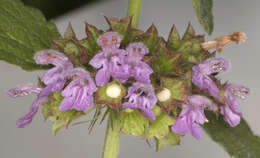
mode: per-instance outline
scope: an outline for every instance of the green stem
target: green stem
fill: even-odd
[[[138,26],[140,13],[141,5],[142,4],[142,0],[129,0],[128,7],[127,16],[133,16],[132,22],[132,26],[136,28]]]
[[[107,129],[106,133],[104,146],[103,151],[102,158],[117,158],[119,149],[120,137],[120,120],[119,116],[115,110],[111,109],[110,112],[109,119],[107,125]]]

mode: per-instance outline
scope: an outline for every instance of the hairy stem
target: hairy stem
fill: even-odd
[[[119,116],[115,110],[111,109],[107,125],[107,129],[106,133],[104,146],[103,151],[102,158],[117,158],[119,149],[120,137],[120,120]]]
[[[136,28],[138,26],[140,13],[141,5],[142,4],[142,0],[129,0],[128,7],[127,16],[133,16],[132,22],[132,26]]]

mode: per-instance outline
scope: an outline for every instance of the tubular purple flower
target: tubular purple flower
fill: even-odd
[[[216,73],[227,71],[229,69],[229,65],[228,61],[222,58],[211,58],[199,64],[192,67],[192,82],[197,86],[200,88],[205,89],[207,89],[211,96],[216,97],[214,98],[218,99],[220,98],[218,94],[219,92],[219,90],[217,86],[213,80],[211,79],[209,75]]]
[[[126,51],[126,55],[124,58],[123,64],[121,65],[121,69],[118,70],[120,71],[113,71],[115,72],[114,75],[119,80],[123,82],[127,81],[129,77],[134,77],[137,82],[150,83],[150,74],[154,73],[153,72],[149,65],[142,61],[141,61],[144,56],[144,55],[148,53],[148,49],[144,44],[140,42],[135,42],[137,43],[132,43],[127,47]]]
[[[47,87],[43,88],[38,86],[21,86],[17,88],[8,91],[8,94],[12,97],[22,96],[34,93],[38,94],[37,98],[33,103],[28,113],[21,118],[17,121],[17,127],[22,128],[29,124],[38,110],[40,105],[45,102],[48,101],[48,95],[49,95],[54,92],[63,89],[68,77],[68,76],[73,68],[72,64],[65,55],[54,50],[44,50],[36,53],[35,58],[36,63],[39,64],[51,64],[56,66],[44,73],[43,77],[41,79]]]
[[[94,67],[94,68],[99,69],[96,75],[95,79],[98,86],[104,86],[109,80],[111,76],[115,77],[116,78],[113,74],[120,70],[120,65],[124,64],[123,63],[123,58],[125,55],[125,50],[121,49],[119,49],[120,43],[122,39],[122,35],[121,37],[117,32],[107,32],[100,36],[97,41],[102,50],[98,53],[90,60],[89,64]]]
[[[18,97],[28,95],[33,93],[38,94],[37,98],[33,103],[28,113],[19,119],[16,124],[18,128],[23,128],[31,122],[34,116],[37,112],[39,108],[40,105],[45,102],[48,101],[48,95],[51,94],[51,91],[47,90],[49,88],[44,88],[37,86],[29,85],[25,85],[27,86],[22,86],[12,89],[8,91],[8,95],[12,97]]]
[[[244,100],[249,93],[249,89],[243,86],[233,84],[229,84],[224,92],[225,100],[226,105],[221,107],[221,112],[224,116],[225,121],[231,126],[234,127],[238,125],[240,121],[240,117],[242,116],[242,113],[239,102],[236,99],[236,97],[238,97]]]
[[[216,110],[216,107],[212,105],[211,101],[207,98],[203,96],[197,95],[193,95],[188,97],[187,97],[185,102],[182,107],[182,111],[181,112],[171,129],[176,133],[181,134],[185,134],[190,133],[197,139],[201,139],[202,135],[202,131],[199,125],[200,124],[204,124],[206,120],[206,118],[204,112],[204,108],[208,108],[211,110]]]
[[[155,95],[154,89],[152,85],[147,83],[143,83],[135,82],[128,90],[128,94],[125,98],[129,98],[128,102],[123,103],[122,107],[124,108],[139,109],[142,111],[143,115],[152,119],[153,120],[155,120],[155,116],[152,110],[152,109],[155,105],[157,101],[157,99]]]
[[[35,58],[36,63],[45,65],[46,64],[52,64],[56,67],[51,68],[50,70],[46,71],[41,79],[48,88],[49,90],[53,92],[61,90],[64,86],[67,80],[68,76],[73,68],[73,65],[63,53],[58,52],[54,50],[44,50],[36,53]]]
[[[93,99],[93,93],[98,90],[93,80],[90,75],[90,73],[81,68],[75,68],[71,73],[72,80],[66,88],[62,91],[62,95],[64,98],[61,103],[60,108],[59,106],[60,111],[64,111],[63,112],[68,110],[75,109],[79,111],[82,111],[90,109],[94,104]]]

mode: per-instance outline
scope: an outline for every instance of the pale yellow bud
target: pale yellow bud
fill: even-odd
[[[118,98],[121,94],[121,87],[117,84],[113,84],[109,86],[108,86],[106,90],[107,97],[108,96],[112,98]]]
[[[169,89],[165,88],[157,94],[157,97],[160,102],[164,102],[170,99],[171,95],[171,93]]]

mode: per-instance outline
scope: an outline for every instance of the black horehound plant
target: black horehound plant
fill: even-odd
[[[52,122],[52,128],[55,135],[63,128],[71,125],[76,119],[81,118],[95,110],[93,118],[88,121],[90,131],[99,119],[103,122],[108,116],[107,130],[102,158],[116,158],[118,153],[120,134],[129,134],[156,142],[156,150],[162,149],[167,145],[179,145],[181,137],[190,132],[197,140],[202,138],[202,128],[216,141],[222,145],[233,156],[237,158],[260,158],[260,138],[254,135],[246,123],[241,117],[242,113],[237,98],[245,99],[250,90],[246,87],[228,82],[222,82],[217,74],[229,70],[229,63],[225,58],[215,57],[215,50],[220,52],[225,45],[232,42],[240,43],[245,41],[245,33],[238,32],[209,41],[204,42],[204,36],[196,34],[191,24],[189,24],[182,38],[173,25],[167,40],[160,36],[155,26],[151,26],[146,32],[137,28],[138,20],[141,4],[141,0],[129,0],[128,17],[121,19],[105,17],[109,25],[109,30],[101,30],[90,24],[86,23],[86,37],[78,40],[70,24],[64,35],[60,36],[54,23],[46,21],[38,10],[25,6],[17,0],[0,0],[0,59],[19,66],[28,71],[43,69],[47,70],[36,85],[25,85],[9,90],[8,94],[12,97],[19,97],[34,93],[37,97],[30,108],[29,112],[17,121],[17,127],[22,128],[28,125],[41,107],[44,119]],[[193,3],[199,16],[201,12],[205,13],[204,0],[194,0]],[[210,34],[213,24],[203,25]],[[205,14],[199,18],[201,23],[205,23]]]

